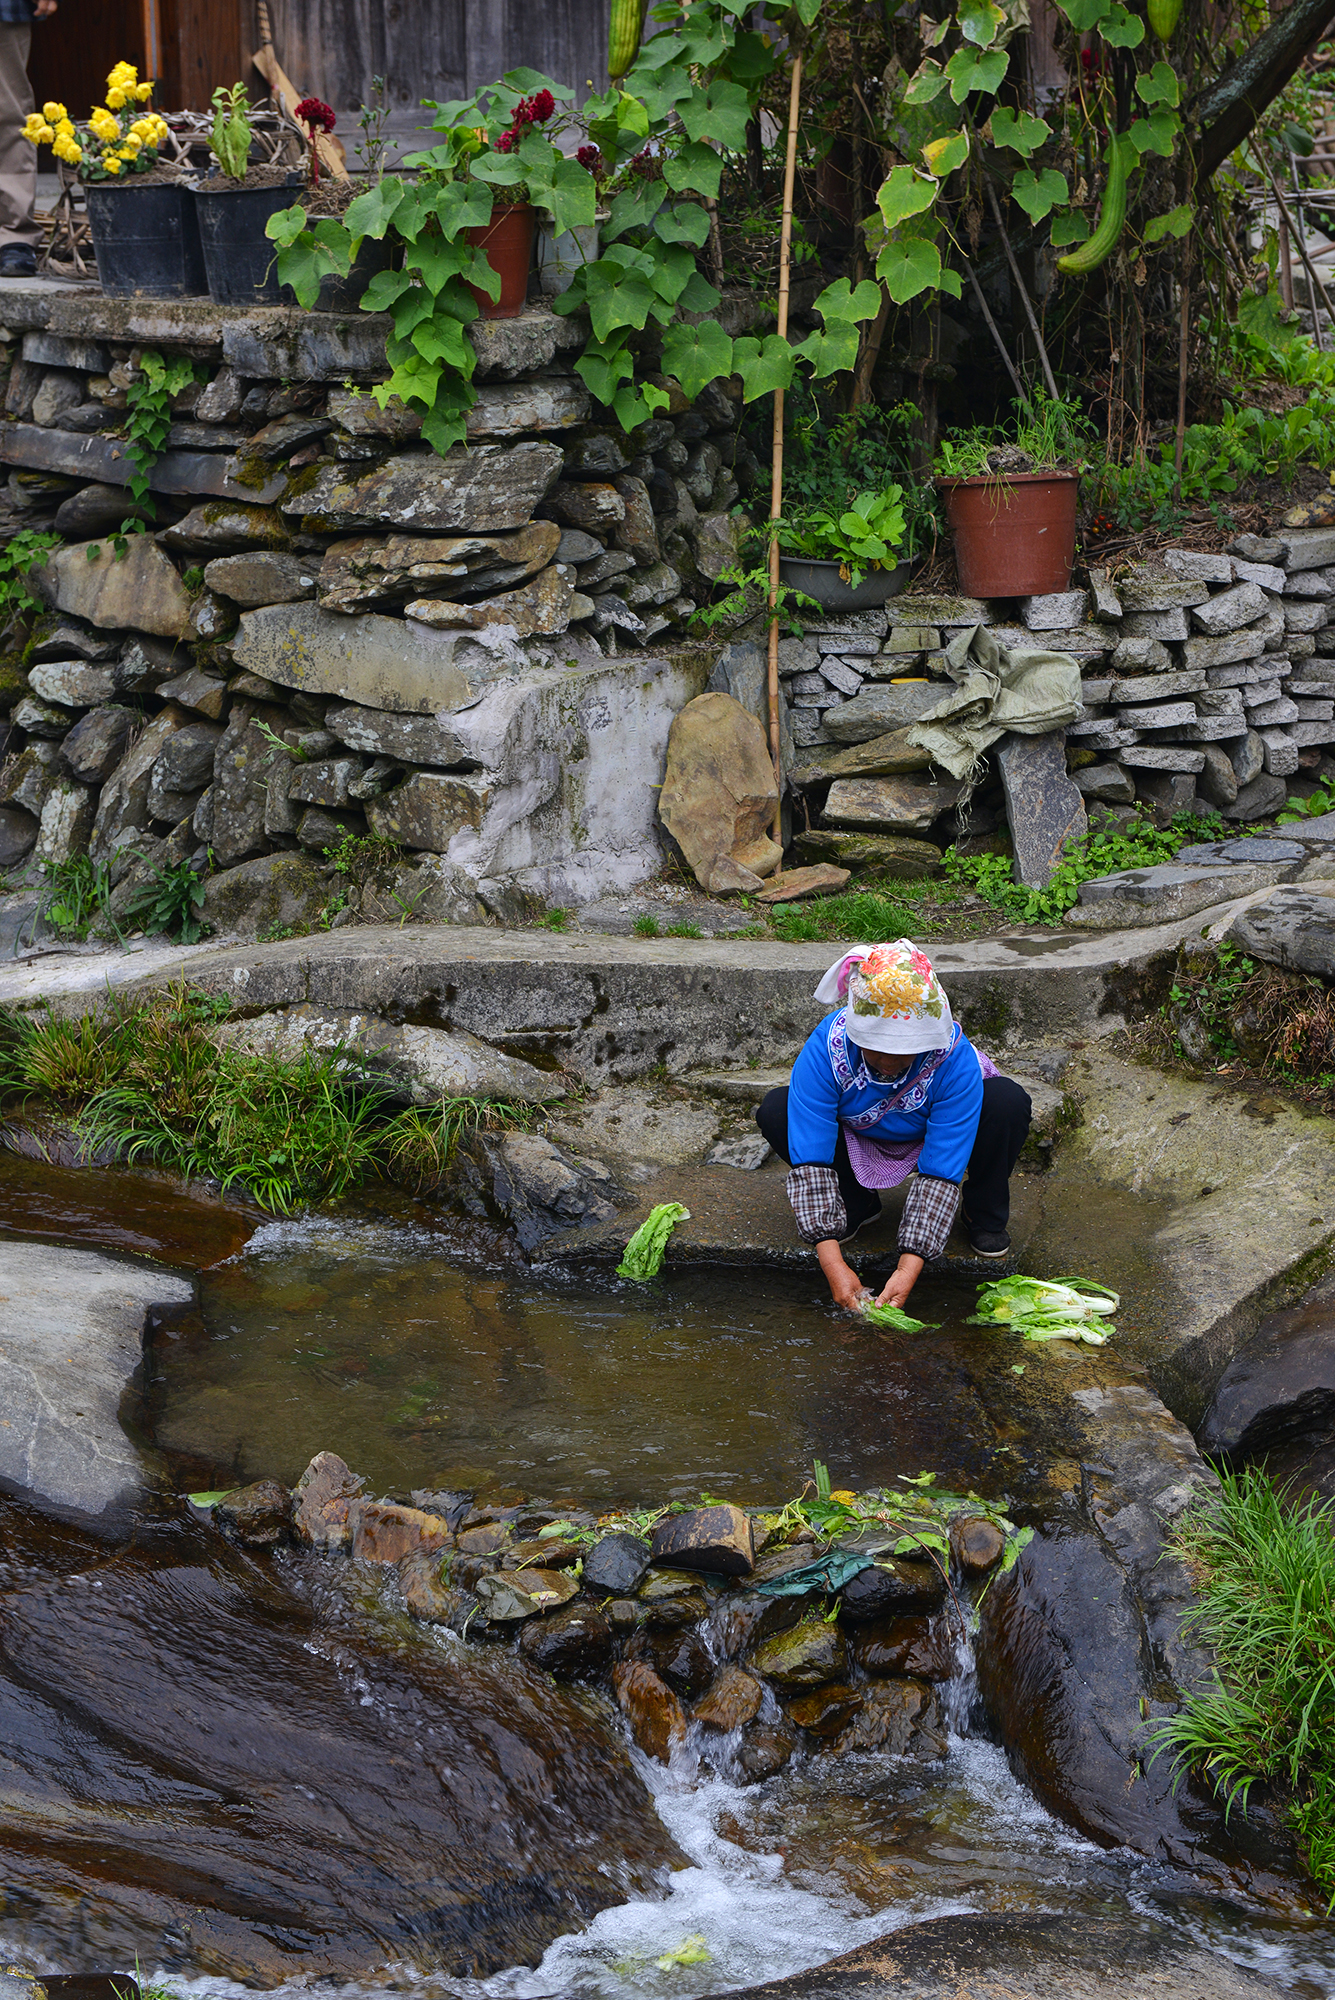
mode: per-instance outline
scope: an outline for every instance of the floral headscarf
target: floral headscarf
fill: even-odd
[[[949,1003],[928,958],[908,940],[900,939],[867,946],[855,946],[828,970],[815,991],[814,998],[828,1005],[844,1004],[846,1033],[855,1044],[878,1052],[912,1054],[949,1047],[955,1029]]]

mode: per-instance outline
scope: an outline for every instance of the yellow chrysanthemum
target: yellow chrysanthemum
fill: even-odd
[[[53,149],[57,158],[73,167],[81,164],[83,157],[82,150],[72,137],[58,134]]]
[[[170,135],[168,126],[165,120],[159,118],[155,121],[154,130],[154,143],[160,145],[166,142]]]
[[[34,144],[39,143],[39,137],[43,124],[41,113],[34,112],[28,116],[23,127],[23,137]]]
[[[53,128],[44,122],[37,135],[38,143],[45,144],[50,144],[54,141],[55,135]]]
[[[91,114],[89,122],[90,129],[95,137],[105,143],[113,143],[120,138],[120,127],[118,122],[105,108],[97,107]]]
[[[47,101],[42,108],[42,117],[49,125],[58,126],[67,116],[65,105],[52,101]]]
[[[107,173],[113,175],[120,175],[121,163],[118,157],[113,154],[104,158],[103,164]]]
[[[132,86],[136,83],[138,74],[137,68],[122,60],[114,65],[108,79],[108,84],[123,85],[127,84]]]
[[[146,81],[137,85],[134,94],[138,101],[143,102],[147,101],[152,95],[155,85],[152,81]]]
[[[130,131],[144,141],[148,140],[152,131],[152,121],[146,117],[140,117],[131,124]]]
[[[126,135],[122,147],[122,157],[135,158],[142,149],[143,142],[137,136],[132,133]]]
[[[109,87],[106,94],[106,100],[108,108],[113,111],[118,111],[124,107],[126,100],[125,92],[119,87]]]

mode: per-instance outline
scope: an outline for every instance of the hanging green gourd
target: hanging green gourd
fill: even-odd
[[[1067,276],[1083,276],[1100,267],[1115,248],[1125,224],[1129,175],[1134,150],[1127,134],[1118,134],[1109,125],[1108,174],[1098,226],[1086,241],[1071,252],[1057,259],[1056,270]]]
[[[634,62],[640,46],[645,9],[644,0],[610,0],[608,75],[613,81],[625,74]]]
[[[1162,42],[1166,43],[1171,40],[1182,11],[1183,0],[1147,0],[1146,13],[1150,27]]]

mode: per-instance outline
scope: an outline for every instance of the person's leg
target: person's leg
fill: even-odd
[[[979,1125],[963,1190],[963,1205],[971,1242],[985,1253],[997,1254],[1009,1247],[1007,1228],[1010,1206],[1009,1179],[1028,1132],[1032,1109],[1030,1097],[1015,1080],[999,1076],[985,1079]]]
[[[21,135],[24,122],[35,105],[27,71],[31,26],[0,23],[0,253],[9,245],[23,245],[35,250],[42,234],[34,216],[37,182],[37,149]]]
[[[851,1233],[881,1211],[881,1197],[876,1191],[865,1188],[856,1180],[842,1129],[837,1139],[834,1166]],[[779,1158],[789,1161],[788,1138],[788,1086],[769,1091],[756,1109],[756,1123]]]

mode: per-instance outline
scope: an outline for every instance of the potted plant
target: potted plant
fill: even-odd
[[[909,563],[897,559],[908,533],[903,486],[893,483],[881,490],[856,493],[844,507],[814,507],[798,510],[778,525],[780,540],[780,572],[783,582],[813,599],[826,611],[862,609],[881,605],[903,588],[909,574]]]
[[[300,177],[286,166],[249,165],[251,138],[248,94],[240,82],[228,90],[220,86],[213,93],[214,120],[209,143],[218,169],[193,187],[210,297],[218,304],[248,306],[283,302],[274,252],[265,231],[270,216],[287,205],[290,190]]]
[[[160,157],[169,133],[165,120],[149,107],[154,84],[139,81],[135,67],[119,61],[107,77],[106,104],[94,107],[86,121],[75,124],[61,103],[50,101],[28,118],[22,133],[33,145],[49,144],[61,166],[76,172],[83,186],[102,290],[109,296],[181,297],[206,291],[206,278],[194,210],[184,172]]]
[[[1088,422],[1075,406],[1041,397],[1026,408],[1010,442],[994,428],[974,427],[942,442],[936,460],[936,486],[945,499],[962,590],[982,598],[1048,594],[1067,590],[1074,561],[1078,486]]]

